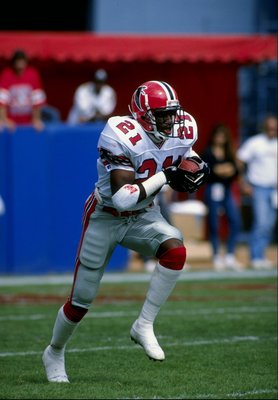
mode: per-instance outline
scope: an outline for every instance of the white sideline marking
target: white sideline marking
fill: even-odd
[[[250,395],[259,395],[266,394],[277,393],[277,389],[254,389],[256,390],[248,391],[243,391],[224,394],[223,393],[224,398],[237,398],[244,397]],[[199,394],[195,396],[193,395],[194,396],[187,394],[183,394],[177,397],[174,398],[179,399],[212,399],[219,398],[219,394],[214,394],[210,393],[212,394]]]
[[[190,346],[214,345],[217,344],[232,344],[240,342],[251,341],[265,341],[276,340],[278,339],[273,337],[269,338],[262,338],[254,336],[239,337],[235,336],[235,337],[221,339],[205,340],[190,341],[178,342],[167,343],[163,344],[163,347]],[[67,352],[70,353],[93,352],[97,351],[118,350],[131,350],[138,349],[139,345],[134,346],[134,345],[129,346],[125,345],[119,346],[100,346],[81,349],[79,348],[68,349]],[[38,355],[42,355],[42,351],[28,351],[24,352],[1,352],[0,357],[12,357],[21,356]]]
[[[191,315],[205,315],[222,314],[227,315],[230,313],[242,314],[247,313],[271,313],[277,312],[277,307],[266,306],[264,307],[252,307],[224,308],[192,310],[177,309],[172,311],[170,310],[161,311],[160,316],[171,316],[184,315],[182,316]],[[103,312],[89,312],[84,318],[113,318],[132,317],[137,316],[138,312],[136,311],[107,311]],[[28,321],[39,320],[49,318],[53,318],[53,315],[45,314],[31,314],[26,315],[18,315],[0,316],[0,321]]]
[[[272,277],[277,277],[277,268],[266,271],[246,270],[241,272],[231,271],[225,271],[221,272],[213,271],[183,271],[179,278],[179,281],[195,281],[227,279],[259,278]],[[73,278],[73,274],[61,274],[59,275],[47,275],[25,276],[0,276],[0,287],[30,285],[46,285],[51,284],[55,285],[62,284],[72,284]],[[121,272],[116,273],[108,272],[102,277],[102,283],[115,283],[138,282],[149,282],[151,275],[150,273],[143,273]]]
[[[268,390],[269,389],[260,389],[262,390],[257,390],[242,392],[234,392],[226,395],[229,397],[242,397],[248,395],[252,395],[259,394],[257,395],[264,394],[273,393],[277,393],[277,391],[276,389],[272,389]]]

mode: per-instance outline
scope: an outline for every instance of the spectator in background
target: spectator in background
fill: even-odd
[[[72,125],[89,122],[100,121],[105,121],[110,117],[116,106],[116,100],[117,102],[116,94],[113,88],[107,84],[108,75],[104,69],[98,69],[95,73],[92,81],[81,84],[75,91],[73,105],[68,116],[67,122]]]
[[[208,208],[208,232],[213,254],[213,265],[216,270],[222,270],[226,269],[241,270],[243,266],[235,259],[235,250],[241,222],[240,213],[233,194],[232,185],[238,175],[235,153],[232,142],[230,129],[225,124],[218,124],[213,129],[210,135],[208,145],[202,157],[210,166],[211,170],[205,189],[205,202]],[[220,221],[220,216],[226,214],[228,225],[227,251],[224,258],[221,253],[221,245],[219,229]]]
[[[251,197],[251,201],[253,217],[253,222],[250,240],[250,255],[252,267],[256,269],[268,269],[273,267],[272,263],[266,258],[266,250],[271,241],[277,215],[277,117],[272,115],[265,118],[263,124],[263,132],[256,135],[246,140],[238,150],[237,155],[240,168],[242,172],[241,181],[241,186],[242,194]]]
[[[46,95],[43,89],[39,72],[33,67],[29,65],[29,61],[26,53],[22,50],[17,50],[12,54],[10,65],[3,70],[0,79],[0,131],[6,126],[11,132],[17,125],[32,124],[37,131],[41,131],[43,129],[44,125],[41,118],[41,108],[45,103],[46,99]]]

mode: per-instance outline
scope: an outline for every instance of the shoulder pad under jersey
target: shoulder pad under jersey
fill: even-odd
[[[114,117],[110,117],[108,121],[106,126],[102,134],[109,137],[114,140],[119,142],[132,151],[136,150],[140,148],[144,142],[144,138],[146,134],[139,123],[130,116],[118,116]]]

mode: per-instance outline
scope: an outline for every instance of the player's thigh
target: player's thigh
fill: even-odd
[[[109,260],[121,234],[121,228],[118,219],[106,213],[102,215],[97,214],[97,215],[91,217],[89,224],[84,234],[80,249],[79,259],[84,266],[95,269],[101,268],[106,265]]]
[[[149,256],[155,256],[156,253],[160,245],[167,240],[174,238],[183,241],[182,233],[178,229],[171,225],[164,219],[159,210],[159,207],[155,206],[146,212],[137,216],[135,220],[126,233],[124,238],[121,243],[122,245],[142,254]]]

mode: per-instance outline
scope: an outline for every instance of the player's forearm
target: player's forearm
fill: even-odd
[[[155,193],[162,188],[162,187],[166,182],[166,178],[165,173],[161,171],[143,182],[138,184],[126,184],[121,187],[112,197],[113,204],[117,209],[121,211],[128,210],[132,208],[137,204],[148,197],[152,196]]]

